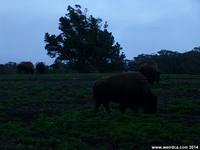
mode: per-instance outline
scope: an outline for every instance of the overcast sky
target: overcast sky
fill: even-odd
[[[154,53],[162,49],[175,50],[181,52],[190,50],[194,47],[200,46],[200,0],[124,0],[122,1],[110,0],[35,0],[1,0],[0,9],[0,63],[5,63],[11,61],[18,62],[28,60],[30,60],[34,63],[39,61],[43,61],[49,64],[55,60],[46,55],[44,39],[44,35],[47,31],[51,34],[59,34],[58,25],[58,19],[65,14],[68,5],[80,4],[84,8],[88,8],[89,12],[88,13],[100,18],[104,21],[108,21],[109,29],[113,34],[116,41],[120,43],[128,59],[130,59],[142,53],[149,54]]]

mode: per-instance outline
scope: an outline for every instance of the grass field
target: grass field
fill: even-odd
[[[196,145],[200,144],[200,76],[194,75],[162,75],[160,84],[153,86],[153,91],[158,95],[158,112],[154,114],[135,113],[129,110],[125,114],[121,114],[117,105],[112,105],[112,111],[110,115],[101,106],[101,111],[96,114],[93,111],[92,88],[94,81],[99,77],[109,75],[107,74],[48,74],[46,75],[0,75],[0,149],[44,149],[51,150],[55,149],[78,150],[110,150],[114,149],[118,150],[141,149],[151,149],[151,145]]]

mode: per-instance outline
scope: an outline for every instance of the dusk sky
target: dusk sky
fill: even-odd
[[[115,38],[115,41],[119,42],[128,59],[130,59],[142,53],[148,54],[155,53],[161,49],[176,50],[174,51],[184,52],[190,50],[195,47],[200,46],[200,0],[125,0],[121,1],[111,0],[34,0],[1,0],[0,11],[0,63],[5,63],[11,61],[17,62],[29,60],[35,63],[39,61],[43,61],[50,64],[55,60],[46,55],[44,39],[44,34],[47,32],[51,34],[59,34],[58,23],[59,18],[67,13],[66,10],[68,5],[74,6],[74,4],[80,4],[84,8],[88,8],[88,15],[92,15],[100,18],[108,22],[109,28],[108,28],[113,34]]]

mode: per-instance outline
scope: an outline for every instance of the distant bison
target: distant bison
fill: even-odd
[[[160,71],[159,73],[158,68],[157,63],[156,63],[152,61],[152,62],[145,63],[140,66],[139,72],[140,72],[145,76],[146,76],[149,82],[149,83],[153,84],[156,83],[154,82],[159,83],[160,77]]]
[[[39,63],[36,63],[36,69],[38,73],[43,74],[45,73],[47,69],[46,70],[46,66],[45,63],[41,62],[37,62]]]
[[[21,62],[21,63],[17,65],[18,72],[21,73],[21,72],[25,73],[29,73],[33,74],[34,72],[34,64],[33,66],[32,62],[27,62],[29,61],[25,62]]]
[[[148,82],[146,77],[142,74],[138,72],[126,72],[128,73],[123,73],[111,76],[106,78],[102,78],[96,81],[93,88],[93,97],[95,101],[95,111],[97,112],[101,104],[105,107],[108,112],[110,112],[109,103],[111,102],[115,102],[120,104],[120,108],[121,112],[125,112],[126,108],[130,108],[137,113],[138,107],[142,107],[146,113],[151,113],[156,112],[157,108],[157,98],[151,91],[149,82]]]

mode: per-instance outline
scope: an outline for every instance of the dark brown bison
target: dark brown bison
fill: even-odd
[[[36,69],[38,73],[43,74],[47,71],[47,69],[45,63],[41,62],[37,62],[39,63],[36,63]]]
[[[151,92],[150,85],[146,77],[142,74],[138,72],[126,72],[128,73],[123,73],[104,78],[102,78],[96,81],[93,88],[93,97],[95,101],[95,111],[97,112],[101,104],[105,107],[108,112],[110,112],[109,103],[111,102],[115,102],[120,104],[120,108],[121,112],[125,112],[126,108],[130,108],[134,111],[137,112],[137,111],[139,107],[143,107],[145,113],[151,113],[156,112],[157,108],[157,97]]]
[[[140,72],[145,76],[147,77],[148,81],[152,84],[156,83],[154,82],[159,83],[160,77],[160,72],[158,71],[158,67],[156,63],[152,61],[152,62],[145,63],[140,66],[139,72]]]
[[[21,73],[21,72],[25,73],[29,73],[33,74],[34,72],[34,64],[33,66],[32,62],[26,61],[28,62],[21,62],[21,63],[17,65],[18,72]]]

